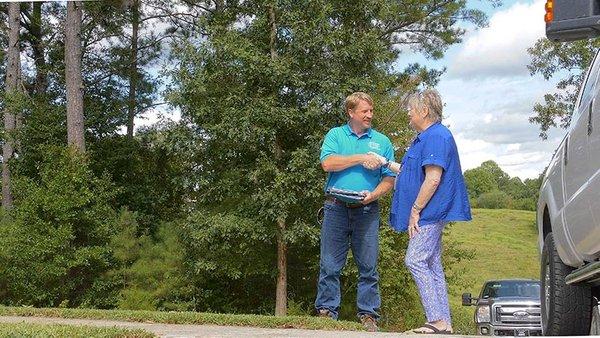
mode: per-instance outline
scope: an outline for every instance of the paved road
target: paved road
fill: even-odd
[[[375,333],[348,331],[335,331],[313,330],[291,329],[271,329],[247,327],[204,325],[166,324],[158,323],[146,323],[106,320],[80,319],[37,317],[5,316],[0,316],[0,322],[5,323],[15,323],[24,322],[28,323],[82,325],[106,327],[114,327],[136,329],[142,329],[155,334],[161,337],[320,337],[339,337],[348,338],[371,337],[440,337],[440,335],[407,335],[399,333],[393,333],[379,332]],[[448,335],[444,337],[465,337],[456,335],[452,336]]]

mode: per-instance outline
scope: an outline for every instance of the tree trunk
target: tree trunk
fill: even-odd
[[[11,2],[8,9],[9,13],[9,33],[8,56],[6,74],[5,90],[8,98],[14,95],[17,95],[20,89],[19,85],[20,69],[20,55],[19,42],[20,20],[20,3],[15,2]],[[11,190],[11,177],[9,165],[9,161],[13,157],[14,147],[14,133],[16,121],[14,109],[10,104],[6,104],[4,116],[5,137],[2,152],[3,157],[2,162],[2,205],[5,210],[12,208],[13,200]]]
[[[278,275],[276,287],[276,297],[275,316],[285,316],[287,313],[287,244],[285,240],[286,220],[282,218],[277,220],[277,257]],[[276,41],[276,34],[277,30],[274,4],[268,6],[270,26],[270,56],[273,62],[277,59]],[[282,150],[279,141],[276,135],[274,149],[275,159],[278,164],[282,158]]]
[[[134,125],[134,120],[136,113],[137,106],[136,101],[136,97],[138,69],[137,65],[138,51],[138,42],[139,20],[139,4],[138,0],[134,0],[131,7],[132,15],[132,27],[131,48],[129,70],[129,85],[128,108],[127,136],[131,138],[133,137]]]
[[[41,21],[42,19],[41,14],[41,10],[43,2],[33,2],[32,18],[31,23],[31,41],[36,72],[36,78],[34,86],[34,90],[35,94],[45,94],[47,87],[47,73],[42,36]]]
[[[83,88],[81,68],[81,39],[82,1],[69,1],[67,4],[67,15],[65,29],[65,60],[66,76],[67,98],[67,136],[68,144],[72,146],[80,152],[85,152],[84,126],[83,105]]]
[[[276,289],[276,301],[275,316],[285,316],[287,313],[287,245],[284,238],[286,226],[285,219],[278,219],[277,224],[278,225],[277,232],[277,257],[278,275]]]

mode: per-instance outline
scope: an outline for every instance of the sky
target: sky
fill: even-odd
[[[478,29],[469,26],[462,42],[449,48],[443,59],[435,61],[429,60],[420,55],[407,52],[401,54],[394,67],[402,69],[411,63],[418,62],[437,69],[447,68],[437,87],[445,104],[444,111],[444,122],[454,134],[459,151],[463,171],[479,166],[483,161],[493,160],[512,177],[517,176],[523,179],[537,177],[548,164],[565,131],[557,128],[549,130],[547,141],[539,138],[539,126],[529,123],[528,119],[533,113],[533,107],[536,102],[542,102],[544,94],[553,91],[558,80],[545,81],[541,75],[531,76],[526,67],[530,60],[527,51],[545,33],[544,14],[544,0],[503,0],[501,7],[492,7],[487,0],[468,0],[468,6],[482,9],[488,14],[489,26]],[[136,121],[137,127],[154,123],[160,114],[163,118],[178,120],[180,111],[168,112],[159,107]]]
[[[533,115],[533,104],[543,101],[543,95],[554,90],[557,80],[545,81],[541,75],[531,76],[526,67],[530,60],[527,51],[545,33],[544,14],[544,0],[505,1],[501,7],[495,8],[488,6],[483,8],[488,15],[489,26],[475,30],[470,28],[461,43],[450,48],[443,59],[438,61],[426,60],[421,56],[408,53],[400,56],[395,67],[402,67],[414,61],[436,68],[447,68],[437,87],[445,104],[443,123],[449,127],[455,137],[463,170],[474,168],[487,160],[493,160],[512,177],[517,176],[523,179],[536,177],[544,170],[565,132],[559,128],[550,130],[547,141],[539,138],[539,126],[529,123],[528,118]],[[469,0],[470,5],[481,8],[481,0]]]

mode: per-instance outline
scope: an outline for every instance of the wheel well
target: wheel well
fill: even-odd
[[[545,206],[543,214],[543,238],[545,239],[548,234],[552,232],[548,208],[549,207]]]

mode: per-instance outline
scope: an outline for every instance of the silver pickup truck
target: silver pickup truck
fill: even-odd
[[[541,186],[537,208],[537,222],[541,255],[541,272],[542,294],[541,301],[543,335],[565,335],[598,334],[599,316],[597,301],[600,291],[600,78],[600,57],[596,54],[584,81],[575,105],[568,131],[551,159]],[[546,36],[553,41],[569,41],[600,36],[600,0],[548,0],[546,4]]]
[[[476,325],[476,334],[481,335],[508,336],[541,336],[540,311],[540,282],[535,280],[515,280],[497,280],[485,282],[478,298],[474,298],[468,293],[462,294],[462,306],[475,305],[476,309],[474,315],[474,321]]]

